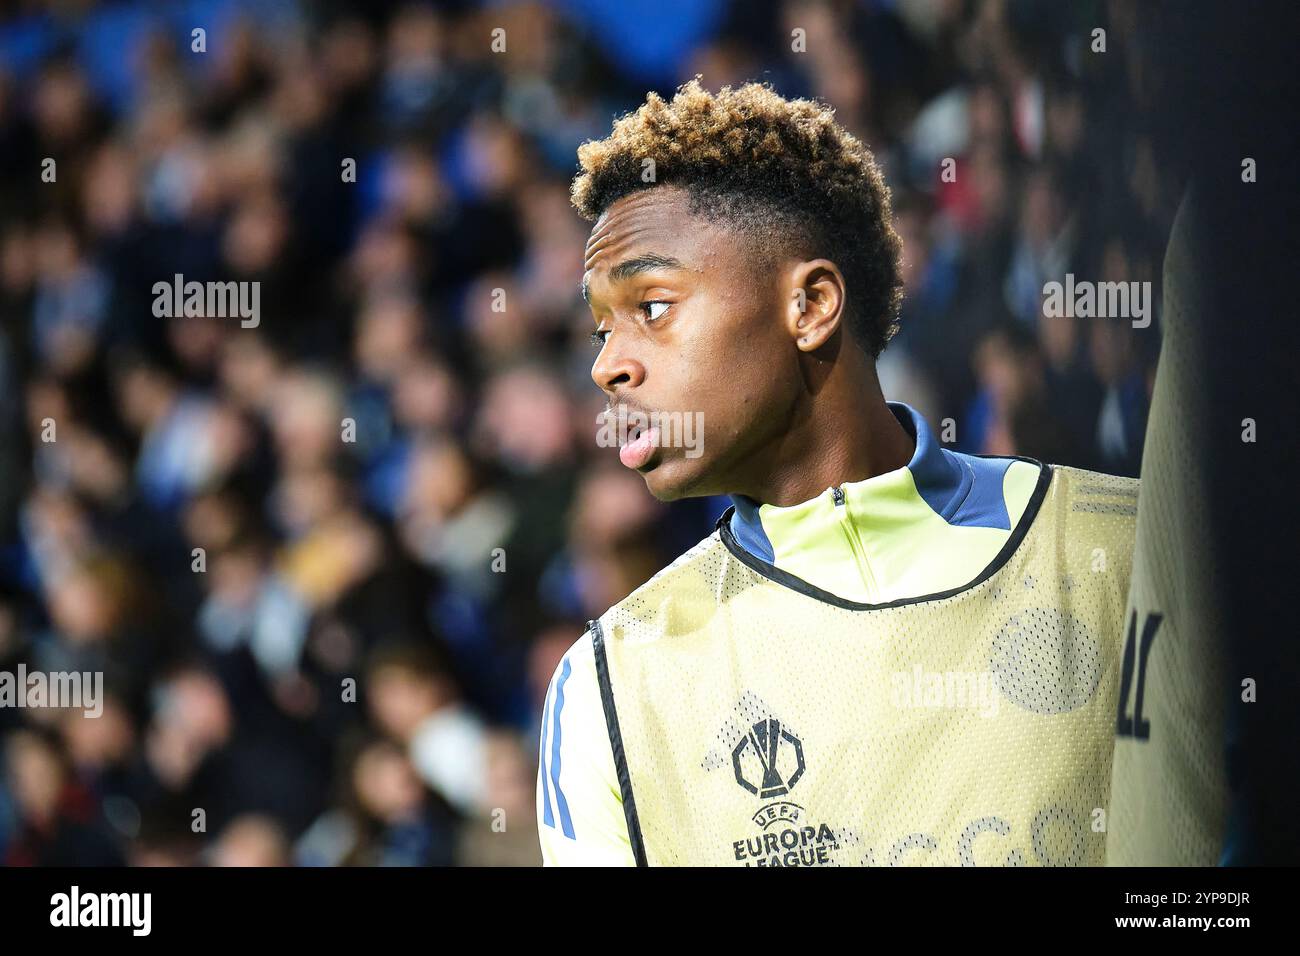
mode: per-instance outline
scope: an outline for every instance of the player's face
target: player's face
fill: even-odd
[[[755,261],[753,244],[738,233],[690,214],[687,193],[669,186],[636,192],[612,204],[595,225],[587,246],[584,287],[602,344],[591,374],[615,412],[625,406],[628,423],[652,425],[639,435],[632,430],[618,450],[622,463],[642,473],[651,492],[661,500],[733,492],[753,485],[746,476],[779,466],[770,453],[789,426],[799,386],[798,355],[782,317],[785,296],[780,270]]]

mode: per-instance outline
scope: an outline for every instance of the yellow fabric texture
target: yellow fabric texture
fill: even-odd
[[[774,565],[837,596],[863,603],[880,603],[952,589],[973,580],[999,552],[1010,535],[1010,528],[953,525],[936,513],[919,495],[911,469],[904,467],[866,480],[844,484],[845,505],[836,508],[830,488],[810,501],[786,507],[761,505],[761,521],[774,550]],[[1001,493],[1013,528],[1018,521],[1037,483],[1039,467],[1028,461],[1011,461],[1003,478]]]
[[[1137,482],[1058,466],[990,574],[956,593],[892,606],[850,607],[812,597],[745,564],[716,532],[601,617],[594,639],[597,670],[607,669],[606,709],[614,712],[635,814],[632,842],[650,865],[1095,865],[1104,861],[1114,726],[1136,509]]]

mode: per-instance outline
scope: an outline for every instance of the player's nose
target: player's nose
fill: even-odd
[[[611,394],[620,387],[633,388],[641,384],[645,378],[645,367],[641,362],[629,355],[619,353],[611,342],[607,342],[593,365],[591,374],[594,382],[599,388]]]

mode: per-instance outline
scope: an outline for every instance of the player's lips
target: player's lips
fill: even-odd
[[[607,408],[605,412],[606,420],[612,425],[617,426],[621,421],[624,427],[618,431],[620,441],[619,454],[620,460],[626,467],[636,470],[645,467],[652,459],[659,447],[660,431],[658,427],[642,427],[641,423],[647,423],[653,419],[649,412],[621,403],[617,406]]]
[[[658,427],[652,427],[642,431],[638,429],[629,434],[629,441],[620,447],[619,454],[620,460],[627,468],[638,469],[644,467],[655,453],[658,447],[659,431]]]

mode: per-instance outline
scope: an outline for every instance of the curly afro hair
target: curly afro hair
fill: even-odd
[[[782,250],[798,245],[797,255],[831,258],[843,273],[848,289],[849,322],[858,341],[871,356],[878,356],[898,328],[897,316],[901,301],[900,241],[892,226],[890,192],[872,154],[860,141],[834,122],[832,109],[806,99],[786,100],[765,84],[750,83],[711,94],[694,79],[680,87],[670,103],[652,92],[641,107],[617,120],[609,137],[584,143],[578,150],[580,170],[572,185],[572,202],[583,217],[594,221],[615,201],[638,190],[669,184],[688,190],[692,213],[734,226],[771,251],[776,237]],[[642,179],[645,159],[653,159],[653,181]]]

